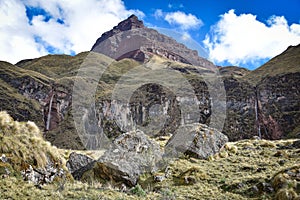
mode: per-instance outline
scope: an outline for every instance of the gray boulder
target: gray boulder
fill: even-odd
[[[206,125],[198,123],[193,123],[195,124],[190,124],[182,126],[177,129],[175,134],[170,138],[165,148],[165,157],[177,157],[181,154],[187,154],[193,157],[203,159],[207,159],[211,155],[218,153],[222,146],[228,141],[228,137],[215,129],[211,128]]]
[[[124,183],[129,186],[133,186],[136,185],[140,175],[146,172],[156,171],[156,165],[162,157],[162,151],[160,150],[160,146],[141,131],[138,130],[125,133],[116,138],[111,148],[105,152],[103,156],[99,158],[94,168],[94,173],[97,172],[97,176],[99,176],[103,179],[112,181],[117,183],[120,182]]]

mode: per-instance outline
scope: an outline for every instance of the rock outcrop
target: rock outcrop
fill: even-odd
[[[80,180],[85,172],[93,168],[93,166],[95,162],[95,160],[85,155],[72,152],[69,157],[68,161],[67,161],[66,165],[69,171],[76,180]]]
[[[131,15],[129,18],[119,23],[117,26],[113,27],[113,29],[102,34],[100,38],[99,37],[94,45],[93,44],[92,50],[96,48],[100,43],[106,40],[110,37],[121,32],[122,32],[138,28],[143,28],[145,27],[142,21],[138,19],[135,15]]]
[[[234,77],[224,77],[224,85],[226,92],[226,117],[224,127],[222,132],[226,134],[232,142],[233,141],[248,138],[252,138],[253,136],[258,135],[257,130],[256,111],[255,107],[256,103],[256,96],[255,89],[252,85],[245,81],[243,81]]]
[[[293,74],[278,75],[274,77],[268,77],[264,79],[258,84],[257,88],[259,107],[259,120],[260,130],[264,138],[271,139],[279,139],[285,137],[285,136],[298,137],[300,136],[300,131],[299,127],[300,121],[300,103],[299,99],[300,89],[299,87],[300,73],[291,73]]]

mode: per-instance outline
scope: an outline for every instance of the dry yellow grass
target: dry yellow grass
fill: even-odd
[[[290,148],[296,140],[280,140],[276,141],[258,140],[242,140],[237,142],[227,143],[219,153],[211,157],[207,160],[202,160],[186,157],[184,156],[178,159],[171,161],[168,167],[168,176],[161,181],[154,180],[156,176],[165,176],[165,168],[153,174],[145,174],[140,177],[139,186],[132,188],[127,188],[126,192],[120,192],[120,186],[114,186],[109,182],[89,180],[89,184],[75,181],[67,180],[63,188],[60,187],[60,181],[44,186],[42,190],[37,188],[32,184],[25,182],[17,174],[12,174],[8,177],[0,180],[0,199],[122,199],[218,199],[295,199],[299,199],[299,195],[300,181],[292,175],[300,172],[300,149],[297,147]],[[0,154],[4,153],[11,159],[13,166],[9,164],[0,162],[0,174],[2,169],[7,168],[14,170],[19,170],[24,162],[38,166],[43,166],[45,163],[46,155],[53,159],[57,159],[67,158],[72,150],[57,149],[44,140],[40,132],[33,122],[15,122],[6,112],[0,112]],[[96,158],[101,155],[101,152],[85,151],[79,152]],[[269,187],[274,188],[269,191]]]
[[[21,122],[15,121],[4,111],[0,111],[0,153],[6,155],[12,162],[13,168],[16,170],[22,170],[23,167],[30,165],[38,167],[44,167],[47,163],[49,159],[54,162],[65,162],[61,157],[57,148],[53,146],[48,142],[44,140],[42,134],[39,129],[35,124],[35,123],[30,121],[26,122]],[[57,164],[63,165],[63,163],[59,163]]]

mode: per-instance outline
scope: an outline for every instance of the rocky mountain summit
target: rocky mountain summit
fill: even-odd
[[[117,60],[120,60],[126,58],[131,58],[138,61],[143,62],[147,62],[153,55],[157,55],[161,57],[169,59],[169,60],[198,66],[202,66],[209,69],[213,69],[213,64],[206,60],[198,56],[197,51],[189,49],[184,45],[165,35],[161,34],[155,30],[145,27],[142,23],[134,14],[127,19],[121,22],[111,30],[107,32],[103,33],[101,37],[97,39],[96,43],[92,47],[91,51],[101,53]]]
[[[100,38],[98,38],[96,42],[93,46],[91,50],[95,49],[100,43],[117,34],[121,32],[127,31],[138,28],[145,28],[143,21],[139,20],[135,15],[131,15],[129,18],[121,22],[111,30],[102,34]]]

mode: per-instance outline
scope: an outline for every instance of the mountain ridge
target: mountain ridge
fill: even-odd
[[[251,71],[236,67],[225,67],[219,68],[221,78],[223,79],[227,97],[226,102],[226,118],[223,132],[233,141],[255,136],[260,131],[263,138],[272,139],[291,137],[300,137],[299,107],[298,96],[300,90],[298,85],[299,79],[299,45],[289,48],[284,52],[262,66],[264,70],[258,69]],[[74,82],[83,77],[77,76],[77,71],[90,53],[95,53],[95,51],[80,53],[74,56],[62,55],[49,55],[34,59],[20,61],[15,66],[4,62],[0,62],[1,82],[7,87],[3,87],[0,97],[4,99],[10,99],[1,105],[0,110],[7,110],[17,120],[25,121],[34,119],[44,131],[50,110],[51,118],[49,128],[44,136],[55,145],[66,148],[83,148],[75,129],[71,112],[72,106],[72,93]],[[139,49],[149,55],[149,60],[138,60],[127,54],[121,59],[114,61],[104,73],[98,85],[96,96],[99,107],[96,112],[100,116],[104,116],[98,121],[109,135],[109,130],[113,130],[112,138],[124,132],[117,125],[108,113],[116,111],[102,112],[113,107],[120,107],[119,115],[125,115],[141,126],[147,126],[149,115],[149,110],[154,103],[164,105],[164,109],[168,110],[170,117],[166,125],[159,134],[165,134],[172,133],[179,124],[180,115],[178,104],[172,95],[157,84],[149,84],[142,87],[136,92],[130,106],[110,101],[110,97],[117,82],[122,76],[135,67],[152,62],[158,65],[178,71],[186,78],[193,87],[200,103],[200,123],[209,124],[211,115],[211,102],[207,86],[199,74],[212,74],[211,63],[201,58],[206,65],[193,66],[191,63],[181,62],[165,56],[142,49]],[[136,21],[134,26],[123,22],[125,32],[137,35],[144,33],[151,38],[160,37],[169,41],[170,39],[154,30],[145,28],[141,21]],[[271,77],[264,76],[254,83],[248,77],[259,77],[267,69],[274,67],[280,69]],[[23,109],[16,109],[11,102],[27,102]],[[286,63],[292,63],[291,71],[283,70]],[[186,47],[176,42],[179,51],[185,51]],[[138,101],[143,93],[149,95],[144,101]],[[110,37],[122,38],[122,33],[116,37],[113,33]],[[126,127],[130,122],[124,121],[122,126]],[[192,50],[189,50],[187,55],[196,53]],[[28,106],[32,100],[36,106]],[[135,17],[131,16],[130,20],[139,20]],[[109,49],[108,53],[115,52]],[[104,46],[113,44],[109,42]],[[166,46],[167,51],[171,46]],[[125,29],[135,30],[131,32]],[[157,95],[163,95],[159,99]],[[124,112],[125,107],[129,111]],[[16,100],[12,101],[15,95]],[[115,30],[119,30],[117,25]],[[166,97],[171,97],[168,101]],[[68,145],[67,141],[72,141]],[[192,103],[194,100],[189,99]]]

